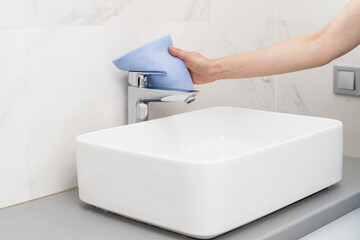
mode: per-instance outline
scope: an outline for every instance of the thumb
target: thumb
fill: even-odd
[[[176,56],[174,57],[178,57],[184,60],[185,60],[187,53],[187,52],[177,48],[170,46],[168,49],[171,55]]]

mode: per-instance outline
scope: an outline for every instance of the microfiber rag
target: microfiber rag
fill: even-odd
[[[152,71],[166,72],[166,75],[158,76],[149,76],[148,79],[149,83],[148,87],[151,88],[165,89],[183,91],[190,91],[194,89],[193,83],[187,67],[182,59],[172,56],[168,51],[168,47],[173,46],[170,34],[161,38],[151,42],[126,54],[119,58],[113,61],[114,65],[118,68],[125,71],[137,71],[141,72]]]

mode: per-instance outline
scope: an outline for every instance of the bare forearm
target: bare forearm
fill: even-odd
[[[241,78],[264,76],[296,71],[322,65],[326,63],[326,58],[320,53],[323,51],[321,43],[316,39],[317,37],[316,33],[302,35],[278,44],[251,52],[215,59],[213,63],[215,72],[218,79]]]
[[[322,29],[316,32],[299,36],[269,47],[246,53],[216,59],[212,62],[214,74],[217,79],[242,78],[272,75],[302,70],[315,67],[321,66],[344,54],[357,46],[360,42],[360,0],[353,0],[326,26]]]

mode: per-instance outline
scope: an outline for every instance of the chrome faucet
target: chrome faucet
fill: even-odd
[[[168,90],[156,89],[152,88],[148,88],[148,76],[153,75],[164,75],[167,73],[161,72],[129,72],[128,79],[129,84],[128,89],[128,124],[140,122],[149,120],[148,119],[149,108],[148,103],[151,102],[179,102],[183,101],[187,104],[193,102],[196,98],[198,94],[196,90],[187,92]]]

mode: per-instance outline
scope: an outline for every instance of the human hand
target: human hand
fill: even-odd
[[[212,82],[216,80],[216,79],[215,75],[213,71],[212,60],[204,57],[200,54],[196,52],[188,52],[177,48],[171,47],[169,47],[169,51],[173,56],[181,58],[185,63],[189,71],[194,84],[204,84]]]

